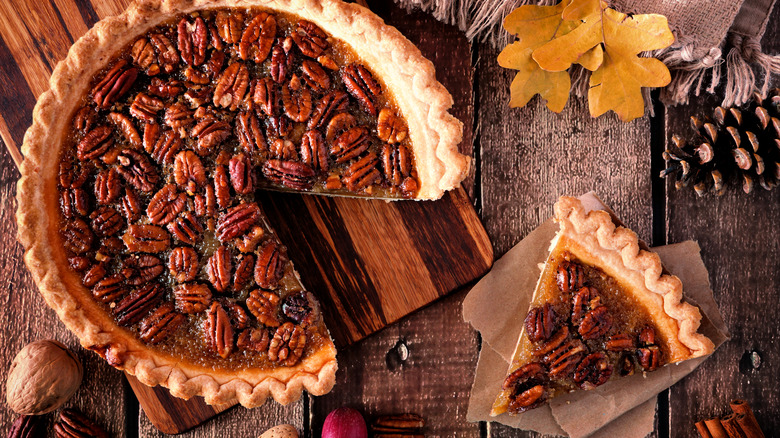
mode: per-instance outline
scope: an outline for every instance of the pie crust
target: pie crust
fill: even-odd
[[[390,89],[408,124],[420,186],[415,199],[436,199],[457,185],[466,175],[471,159],[457,152],[463,126],[446,111],[453,105],[452,97],[436,79],[433,66],[412,43],[365,8],[333,0],[248,0],[142,0],[132,4],[120,15],[102,20],[72,46],[67,57],[57,65],[50,80],[50,90],[40,96],[33,112],[33,123],[25,135],[22,151],[25,156],[17,189],[17,211],[18,239],[25,248],[25,261],[47,303],[84,346],[97,352],[113,366],[128,372],[147,385],[162,385],[179,397],[203,396],[209,404],[226,404],[238,402],[247,407],[259,406],[270,396],[282,404],[297,400],[304,389],[315,395],[327,393],[334,386],[337,366],[335,347],[326,343],[295,366],[266,370],[250,369],[229,372],[193,365],[150,349],[123,329],[95,302],[76,274],[69,268],[58,227],[60,216],[57,191],[58,157],[69,133],[71,119],[62,115],[73,114],[88,90],[91,78],[115,56],[115,52],[155,26],[181,14],[207,8],[236,7],[259,7],[294,14],[317,25],[332,36],[348,43],[358,55]]]
[[[684,301],[682,283],[677,277],[666,272],[657,254],[650,251],[634,232],[616,223],[616,219],[600,205],[583,205],[583,201],[570,197],[561,197],[555,205],[555,220],[559,226],[559,231],[551,242],[550,253],[534,292],[532,306],[542,305],[536,298],[542,294],[543,280],[547,277],[548,265],[553,267],[557,256],[563,253],[570,255],[584,265],[595,267],[616,281],[623,293],[629,295],[631,306],[647,315],[654,326],[656,337],[662,339],[664,350],[663,363],[675,363],[709,354],[715,349],[712,340],[697,332],[702,318],[698,308]],[[507,375],[511,374],[532,361],[528,359],[524,341],[530,342],[524,323]],[[493,405],[491,416],[496,416],[508,411],[511,389],[504,388]]]

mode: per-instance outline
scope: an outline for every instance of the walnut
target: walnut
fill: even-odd
[[[12,410],[23,415],[40,415],[56,410],[71,398],[80,385],[83,374],[83,368],[76,355],[70,351],[61,343],[51,340],[40,340],[27,345],[17,354],[12,363],[9,372],[6,385],[7,403]]]

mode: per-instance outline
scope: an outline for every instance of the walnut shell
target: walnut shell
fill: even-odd
[[[64,404],[77,390],[82,380],[83,372],[82,364],[73,352],[61,343],[51,340],[40,340],[31,343],[24,347],[15,357],[10,367],[6,384],[7,403],[12,410],[19,414],[26,415],[39,415],[48,413],[55,410]]]

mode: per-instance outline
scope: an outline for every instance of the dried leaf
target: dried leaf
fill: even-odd
[[[564,9],[570,4],[572,0],[565,0],[555,6],[541,6],[526,5],[515,10],[505,18],[504,27],[510,32],[519,35],[519,40],[507,46],[498,57],[498,62],[502,67],[519,70],[511,85],[511,95],[510,106],[515,107],[524,106],[536,94],[547,100],[547,107],[554,112],[561,112],[568,99],[571,82],[567,71],[551,72],[542,70],[532,57],[534,50],[557,37],[564,35],[575,27],[577,23],[563,20],[561,16]]]

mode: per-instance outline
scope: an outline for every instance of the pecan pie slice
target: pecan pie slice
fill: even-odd
[[[701,318],[699,309],[683,300],[681,282],[677,277],[665,273],[658,256],[639,240],[634,232],[614,223],[612,216],[595,205],[589,208],[575,198],[563,197],[555,204],[555,219],[560,229],[554,240],[532,299],[508,373],[491,412],[493,416],[507,413],[514,415],[541,406],[555,396],[575,390],[591,390],[613,380],[636,373],[651,372],[665,365],[709,354],[715,346],[708,338],[697,332]]]
[[[178,397],[204,396],[207,403],[258,406],[269,396],[284,404],[296,400],[304,389],[317,396],[328,392],[335,382],[336,354],[314,293],[307,291],[293,268],[285,248],[267,222],[254,194],[263,189],[386,199],[437,199],[464,179],[470,159],[457,152],[462,125],[447,112],[453,99],[435,79],[433,67],[408,40],[365,8],[339,1],[139,0],[118,16],[103,20],[77,42],[51,76],[51,90],[40,97],[23,148],[26,157],[18,187],[18,226],[27,264],[49,305],[86,346],[148,385],[164,385]]]

